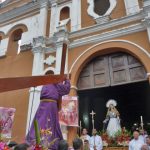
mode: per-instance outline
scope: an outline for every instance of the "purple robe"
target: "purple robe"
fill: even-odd
[[[53,84],[45,85],[43,87],[41,93],[41,99],[40,104],[36,113],[36,114],[34,118],[35,119],[37,120],[40,128],[42,129],[46,129],[51,128],[52,134],[52,136],[47,140],[50,142],[55,139],[57,138],[60,139],[56,141],[55,144],[52,145],[51,149],[56,150],[57,150],[57,148],[59,141],[63,139],[60,127],[58,115],[58,109],[57,102],[64,94],[65,95],[69,94],[70,90],[70,82],[69,80],[65,80],[64,83]],[[32,122],[31,128],[27,136],[27,140],[30,144],[31,142],[31,141],[35,140],[35,137],[34,126]],[[45,102],[41,100],[43,99],[48,99],[55,100],[56,102]]]

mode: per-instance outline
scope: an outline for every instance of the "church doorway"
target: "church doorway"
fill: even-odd
[[[150,122],[150,88],[149,83],[146,76],[146,72],[144,66],[134,57],[126,53],[118,52],[119,53],[108,54],[110,55],[99,56],[90,61],[83,69],[80,74],[78,82],[79,110],[79,118],[82,123],[82,127],[88,128],[91,134],[92,126],[92,122],[90,114],[92,110],[96,113],[95,118],[95,128],[98,130],[102,130],[103,126],[103,121],[105,118],[107,112],[106,103],[109,99],[115,99],[117,102],[117,108],[120,113],[121,122],[121,126],[130,129],[134,123],[140,123],[140,116],[143,116],[145,124]]]

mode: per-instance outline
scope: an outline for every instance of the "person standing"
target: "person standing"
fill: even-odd
[[[58,115],[58,110],[59,112],[58,105],[59,101],[62,97],[63,95],[67,95],[70,91],[70,82],[68,77],[66,80],[60,83],[44,85],[42,89],[40,98],[41,100],[38,109],[34,118],[34,120],[37,120],[40,129],[51,129],[52,133],[52,136],[49,136],[48,141],[49,143],[56,139],[57,139],[53,145],[51,147],[52,150],[57,150],[59,141],[63,139],[60,127]],[[34,127],[34,123],[32,123],[31,128],[27,136],[27,141],[30,143],[35,140],[35,134]]]
[[[73,149],[76,150],[83,150],[83,143],[81,139],[79,138],[75,138],[73,141]]]
[[[133,133],[133,137],[134,137],[129,143],[129,150],[141,150],[143,145],[144,145],[144,141],[139,138],[139,132],[138,131],[134,131]]]
[[[146,143],[142,146],[142,150],[150,150],[150,136],[148,134],[146,138]]]
[[[81,137],[80,137],[83,141],[83,143],[85,139],[86,140],[90,141],[90,136],[87,134],[88,132],[86,128],[83,128]]]
[[[90,150],[102,150],[103,148],[102,140],[100,136],[98,135],[97,134],[97,130],[95,129],[92,130],[92,135],[93,135],[90,139]]]
[[[143,140],[144,142],[145,143],[146,143],[146,139],[147,135],[145,130],[144,129],[140,129],[139,133],[140,135],[139,134],[139,139]]]

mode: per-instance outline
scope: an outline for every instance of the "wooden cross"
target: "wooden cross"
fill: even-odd
[[[67,75],[64,74],[65,67],[66,55],[67,48],[67,44],[64,43],[63,46],[62,57],[61,66],[60,75],[52,75],[36,76],[20,77],[3,78],[0,78],[0,93],[8,91],[16,90],[21,89],[32,87],[43,85],[49,84],[63,82],[61,81],[65,80]]]
[[[96,115],[96,113],[92,110],[93,111],[89,114],[92,116],[92,121],[93,129],[95,129],[94,124],[94,115]]]

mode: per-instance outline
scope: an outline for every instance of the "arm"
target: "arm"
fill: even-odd
[[[105,120],[103,122],[105,125],[109,120],[109,111],[108,109]]]
[[[91,136],[89,143],[90,145],[90,150],[94,150],[93,147],[93,140]]]
[[[129,150],[132,150],[131,141],[129,144]]]
[[[54,85],[56,86],[56,87],[60,96],[66,95],[69,94],[70,90],[70,85],[71,87],[70,82],[70,80],[65,80],[65,81],[63,84],[62,82]]]
[[[103,149],[103,145],[101,137],[99,135],[99,140],[97,148],[98,150],[102,150]]]

